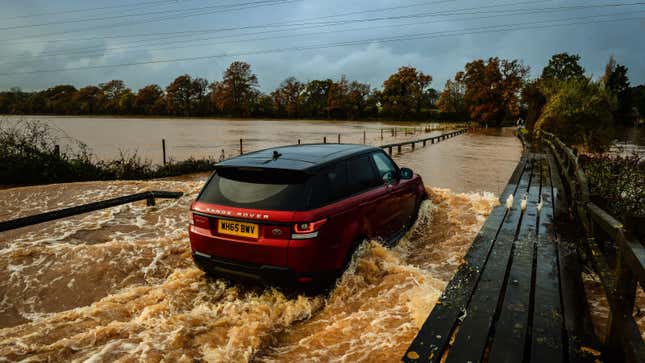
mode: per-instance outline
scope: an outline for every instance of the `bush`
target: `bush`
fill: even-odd
[[[613,139],[613,120],[612,111],[615,107],[615,101],[600,83],[595,82],[585,78],[560,82],[544,89],[544,93],[547,94],[547,101],[542,113],[536,123],[535,129],[545,130],[554,133],[564,142],[570,145],[584,145],[591,151],[596,152],[603,151],[609,148]]]
[[[579,159],[587,177],[590,191],[595,202],[615,217],[624,221],[631,216],[641,217],[645,216],[645,161],[636,154],[627,157],[604,155],[596,155],[592,156],[582,155]]]

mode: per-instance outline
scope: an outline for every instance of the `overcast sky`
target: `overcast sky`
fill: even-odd
[[[42,89],[57,84],[72,84],[78,87],[120,78],[135,90],[147,84],[156,83],[164,87],[178,75],[186,73],[213,81],[221,78],[223,70],[234,60],[247,61],[258,76],[262,91],[271,90],[289,75],[304,80],[346,77],[380,87],[383,81],[400,66],[410,65],[434,77],[432,86],[438,89],[470,60],[495,56],[521,60],[531,67],[532,76],[538,76],[551,55],[560,52],[578,53],[588,74],[601,75],[609,56],[613,54],[619,63],[628,66],[631,85],[645,83],[645,2],[612,0],[575,1],[441,0],[359,0],[355,1],[339,0],[121,0],[115,1],[45,0],[2,1],[0,16],[0,90],[19,87],[25,90]]]

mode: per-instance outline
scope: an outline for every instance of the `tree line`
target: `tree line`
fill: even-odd
[[[114,80],[96,85],[91,85],[78,89],[71,85],[58,85],[42,91],[24,92],[17,88],[0,93],[0,114],[106,115],[196,116],[251,117],[340,119],[364,119],[382,117],[401,119],[427,119],[438,112],[436,104],[438,92],[430,86],[432,77],[411,67],[402,67],[385,81],[381,90],[372,88],[369,84],[348,80],[344,75],[338,80],[327,79],[302,82],[293,77],[286,78],[274,91],[267,94],[260,91],[258,80],[248,63],[235,61],[224,71],[222,79],[209,83],[206,79],[185,74],[178,77],[165,88],[155,84],[148,85],[134,92],[121,80]],[[441,115],[441,118],[454,118],[456,115]]]
[[[429,120],[472,121],[489,126],[515,124],[518,119],[526,120],[527,127],[555,131],[569,141],[599,146],[612,136],[611,129],[616,126],[630,126],[645,114],[645,85],[630,87],[628,69],[611,58],[602,77],[596,80],[586,74],[577,54],[560,53],[552,56],[537,79],[529,79],[529,68],[520,61],[496,58],[480,59],[469,62],[448,81],[441,92],[431,87],[433,77],[410,66],[403,66],[385,80],[380,88],[372,88],[369,84],[350,80],[343,76],[337,80],[328,79],[303,82],[291,76],[270,93],[261,93],[257,77],[248,63],[235,61],[224,71],[222,79],[209,83],[206,79],[185,74],[178,77],[165,88],[155,84],[148,85],[134,92],[120,79],[78,89],[71,85],[58,85],[42,91],[24,92],[17,88],[0,93],[0,114],[115,115],[188,116],[253,117],[337,119],[364,119],[383,118],[403,120]]]

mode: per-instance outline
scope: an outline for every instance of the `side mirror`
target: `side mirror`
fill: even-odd
[[[396,172],[392,171],[389,171],[385,173],[382,178],[385,184],[389,184],[394,183],[397,179],[397,177]]]
[[[414,175],[413,171],[411,169],[407,168],[403,167],[405,168],[401,168],[399,172],[399,175],[401,179],[412,179],[412,178]]]

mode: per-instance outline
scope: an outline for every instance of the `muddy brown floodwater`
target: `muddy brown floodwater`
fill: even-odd
[[[0,220],[152,189],[184,191],[185,196],[177,200],[159,200],[155,207],[146,207],[143,201],[0,234],[0,361],[192,361],[196,359],[215,362],[348,361],[398,361],[437,300],[493,206],[497,204],[498,183],[505,183],[519,158],[521,145],[508,131],[497,131],[488,133],[468,134],[395,157],[397,161],[419,171],[426,182],[429,199],[423,204],[416,224],[395,248],[386,249],[376,241],[366,241],[329,295],[305,296],[269,288],[252,288],[205,277],[191,262],[187,231],[187,208],[207,177],[202,175],[151,181],[82,182],[0,190]]]

